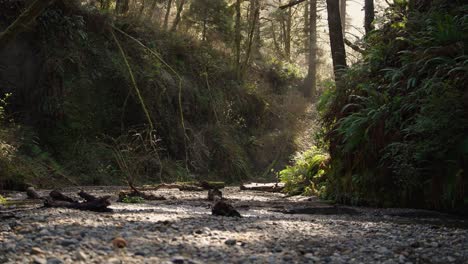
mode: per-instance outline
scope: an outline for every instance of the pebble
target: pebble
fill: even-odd
[[[233,239],[227,239],[224,243],[227,245],[232,246],[236,244],[237,242],[237,240]]]
[[[55,257],[49,257],[51,258],[47,258],[47,262],[45,263],[50,264],[61,264],[65,263],[60,259]]]
[[[31,254],[35,255],[44,254],[45,252],[41,249],[37,247],[32,247],[31,250]]]
[[[38,256],[33,256],[32,259],[32,263],[35,264],[48,264],[48,262],[45,258]]]

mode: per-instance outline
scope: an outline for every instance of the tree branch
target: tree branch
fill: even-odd
[[[349,40],[345,38],[344,39],[345,44],[354,50],[362,54],[363,52],[364,54],[364,50],[357,45],[353,43]]]
[[[294,6],[303,2],[307,0],[294,0],[296,1],[291,1],[291,2],[285,5],[279,7],[279,9],[284,9]]]

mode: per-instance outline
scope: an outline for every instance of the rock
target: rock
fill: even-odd
[[[171,263],[178,264],[183,264],[185,263],[185,259],[183,257],[179,256],[174,256],[176,257],[173,257],[171,261],[173,262]]]
[[[386,254],[390,253],[390,250],[385,247],[379,247],[377,250],[378,253],[382,254]]]
[[[37,256],[33,256],[32,261],[33,264],[48,264],[48,261],[43,257]]]
[[[45,252],[41,249],[37,247],[32,247],[31,250],[31,254],[36,255],[44,254]]]
[[[78,240],[74,239],[65,239],[60,242],[60,244],[64,247],[66,247],[78,244],[79,243]]]
[[[117,258],[110,258],[107,260],[107,264],[119,264],[123,263],[123,261]]]
[[[455,262],[456,260],[454,257],[450,256],[448,256],[447,259],[449,262]]]
[[[227,239],[224,243],[227,245],[232,246],[236,244],[238,242],[234,239]]]
[[[432,242],[431,244],[430,242],[431,247],[435,247],[435,248],[439,246],[440,245],[436,242]]]
[[[76,259],[81,261],[85,261],[87,260],[87,256],[86,255],[83,251],[80,250],[76,252],[75,257]]]
[[[49,257],[51,258],[47,258],[47,262],[45,263],[50,264],[61,264],[65,263],[60,259],[55,257]]]

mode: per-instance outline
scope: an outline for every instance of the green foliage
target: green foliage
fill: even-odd
[[[232,15],[232,11],[228,7],[228,3],[224,0],[196,0],[191,2],[190,7],[188,11],[185,16],[186,22],[192,26],[196,26],[202,34],[205,39],[208,34],[212,34],[216,33],[222,36],[220,38],[227,40],[230,35],[232,31],[233,26]]]
[[[145,199],[141,197],[137,196],[127,196],[129,195],[125,196],[122,200],[123,203],[127,203],[134,204],[144,203],[145,201]]]
[[[340,87],[322,97],[320,106],[325,109],[322,113],[332,160],[329,176],[329,190],[332,197],[343,202],[364,203],[375,205],[404,205],[443,208],[451,208],[461,205],[467,194],[464,190],[468,182],[466,174],[467,155],[461,147],[467,139],[468,123],[466,99],[467,68],[468,62],[466,46],[468,21],[463,13],[467,6],[449,9],[434,8],[424,13],[413,12],[405,16],[394,16],[405,20],[405,27],[396,28],[389,24],[366,39],[372,45],[366,52],[364,60],[347,71]]]
[[[285,183],[285,192],[292,195],[302,194],[309,195],[316,195],[323,196],[326,190],[325,183],[325,171],[329,158],[328,154],[315,147],[306,151],[295,158],[292,166],[288,166],[283,170],[279,172],[280,181]]]
[[[7,201],[7,199],[1,195],[0,196],[0,204],[5,204]]]

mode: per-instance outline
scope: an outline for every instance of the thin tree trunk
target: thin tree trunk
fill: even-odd
[[[241,70],[241,76],[243,76],[249,64],[251,55],[252,47],[254,39],[255,29],[257,25],[257,19],[260,9],[259,11],[259,7],[256,7],[252,16],[253,19],[248,37],[248,42],[246,54],[244,63]]]
[[[240,74],[241,54],[241,4],[242,0],[236,0],[236,4],[235,7],[236,11],[235,26],[235,49],[236,55],[235,59],[236,67],[236,71],[239,78],[240,78]]]
[[[335,79],[338,80],[340,79],[341,71],[342,70],[347,67],[346,64],[346,56],[344,44],[343,33],[341,25],[340,13],[339,8],[339,0],[327,0],[328,23],[331,49],[333,63],[333,67],[335,75]]]
[[[374,28],[373,22],[374,20],[374,1],[372,0],[365,0],[365,17],[364,26],[366,34],[373,30]]]
[[[168,28],[168,23],[171,9],[172,5],[172,0],[168,0],[167,4],[165,17],[164,20],[163,27],[166,31]]]
[[[276,37],[275,29],[273,21],[271,21],[271,27],[272,35],[274,46],[276,50],[277,53],[282,57],[283,57],[281,48],[280,47],[280,46]]]
[[[139,20],[143,19],[143,13],[145,9],[145,6],[146,2],[147,1],[143,0],[142,1],[139,12],[138,18]]]
[[[253,38],[252,50],[251,54],[254,60],[259,59],[260,57],[261,38],[260,37],[260,0],[251,0],[251,13],[253,17],[252,17],[250,21],[255,21],[255,25],[254,29]]]
[[[6,29],[0,33],[0,50],[2,49],[22,31],[26,28],[26,26],[36,19],[37,17],[41,15],[48,6],[54,2],[54,0],[36,0],[29,5],[24,12],[22,12],[16,20]]]
[[[304,49],[304,53],[309,52],[309,48],[310,30],[310,22],[309,7],[309,3],[306,3],[304,10]],[[309,57],[307,56],[306,58],[308,64],[309,60],[308,62]]]
[[[347,18],[346,12],[347,8],[346,4],[346,0],[340,0],[340,15],[341,23],[343,34],[343,36],[346,29],[346,16]]]
[[[314,99],[316,94],[316,83],[317,61],[317,0],[310,0],[310,14],[309,19],[309,35],[308,33],[309,43],[308,72],[305,83],[304,88],[304,96],[309,97]]]
[[[288,10],[286,22],[285,42],[285,51],[287,58],[287,60],[290,60],[291,54],[291,38],[292,20],[292,7],[289,7]]]
[[[149,20],[152,20],[153,16],[155,12],[156,6],[158,1],[157,0],[153,0],[152,5],[151,3],[149,14],[148,12],[149,16]]]
[[[180,2],[178,6],[177,7],[177,12],[176,17],[172,26],[172,31],[176,31],[177,29],[177,27],[180,22],[181,18],[181,14],[182,12],[186,1],[184,0],[180,0]]]
[[[206,37],[207,23],[207,18],[205,17],[203,21],[202,37],[202,41],[206,41]]]
[[[128,12],[129,8],[129,0],[116,0],[116,5],[115,12],[118,14],[123,14],[127,12]]]

